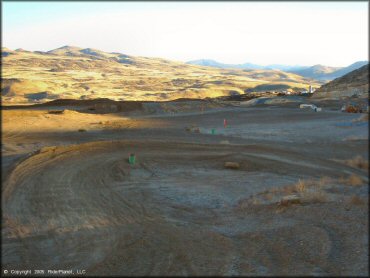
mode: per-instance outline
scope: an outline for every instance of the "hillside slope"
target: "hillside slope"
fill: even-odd
[[[318,64],[308,68],[291,71],[292,72],[299,75],[306,77],[317,79],[321,79],[323,80],[328,79],[325,77],[329,74],[331,74],[336,71],[342,69],[338,67],[331,67]]]
[[[333,98],[339,97],[357,95],[357,96],[368,97],[369,87],[369,66],[368,64],[364,66],[330,82],[320,87],[315,93],[315,97],[335,97]]]
[[[328,81],[342,76],[367,64],[369,62],[365,61],[358,61],[346,67],[332,67],[321,65],[315,65],[311,67],[305,69],[297,70],[290,70],[288,71],[299,75],[300,75],[304,77],[311,78],[319,80],[323,80]]]
[[[3,48],[2,53],[3,62],[2,99],[2,104],[22,104],[39,103],[61,98],[82,99],[109,98],[115,100],[149,100],[154,101],[171,100],[179,98],[201,98],[227,95],[232,91],[242,93],[246,90],[264,84],[275,85],[285,85],[292,88],[307,88],[309,84],[318,87],[320,84],[312,80],[290,73],[272,70],[254,70],[250,71],[238,69],[221,69],[192,65],[158,58],[136,57],[118,53],[109,53],[90,48],[85,49],[71,46],[65,46],[60,48],[46,52],[37,51],[32,52],[19,49],[15,51]]]
[[[349,73],[366,65],[368,65],[368,61],[358,61],[348,66],[335,71],[327,75],[330,79],[334,79],[345,75],[345,74]]]

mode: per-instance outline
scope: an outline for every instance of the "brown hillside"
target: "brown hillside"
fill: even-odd
[[[339,97],[356,95],[366,97],[368,96],[369,88],[369,64],[351,72],[324,85],[316,91],[315,97]]]
[[[158,58],[136,57],[118,53],[108,53],[90,48],[84,49],[71,46],[66,46],[47,52],[33,52],[21,50],[13,51],[3,48],[2,97],[3,105],[40,103],[56,99],[84,99],[107,98],[115,100],[126,100],[163,101],[184,98],[199,98],[223,96],[235,92],[243,93],[247,90],[253,91],[256,86],[265,85],[283,84],[292,88],[306,88],[310,85],[319,86],[319,84],[311,80],[292,73],[287,73],[276,70],[261,70],[249,71],[211,68],[187,64]]]

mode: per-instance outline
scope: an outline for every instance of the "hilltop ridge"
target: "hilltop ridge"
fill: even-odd
[[[337,97],[352,96],[354,95],[362,97],[368,97],[369,87],[369,64],[367,64],[358,69],[352,71],[341,77],[337,78],[330,82],[325,84],[319,88],[316,92],[315,97]]]
[[[368,63],[368,61],[358,61],[346,67],[335,67],[318,64],[311,66],[287,65],[273,64],[265,66],[260,65],[251,63],[235,64],[229,64],[221,63],[217,61],[210,59],[201,59],[197,60],[193,60],[186,63],[190,64],[197,65],[220,68],[237,69],[249,69],[280,70],[287,72],[294,73],[307,78],[312,78],[318,80],[325,81],[329,81],[344,75]]]
[[[260,85],[267,85],[279,88],[283,85],[288,88],[300,88],[307,89],[310,84],[319,88],[320,84],[314,80],[278,70],[257,70],[229,69],[214,68],[188,64],[164,59],[134,56],[116,52],[110,53],[91,48],[83,48],[68,45],[45,52],[41,51],[12,50],[2,47],[3,67],[2,98],[4,104],[22,104],[39,103],[61,98],[82,99],[107,98],[115,100],[137,100],[164,101],[182,98],[200,98],[224,96],[233,93],[243,93]]]

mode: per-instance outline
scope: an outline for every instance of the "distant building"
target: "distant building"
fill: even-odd
[[[312,86],[310,85],[309,84],[309,89],[308,93],[313,93],[314,91]]]

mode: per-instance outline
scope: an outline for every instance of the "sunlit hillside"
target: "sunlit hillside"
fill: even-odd
[[[3,104],[25,104],[43,102],[55,99],[65,98],[80,99],[109,98],[115,100],[151,100],[155,101],[170,100],[181,98],[196,98],[215,97],[229,94],[234,91],[241,93],[252,91],[254,87],[265,84],[281,86],[286,85],[292,88],[302,88],[307,89],[310,84],[317,87],[322,85],[311,79],[305,78],[298,75],[275,70],[261,70],[221,69],[192,65],[158,58],[136,57],[118,53],[108,53],[90,48],[84,49],[76,47],[66,46],[48,52],[2,49],[3,64],[2,97]]]
[[[315,97],[331,97],[331,98],[347,96],[357,95],[357,97],[363,97],[368,98],[369,94],[369,64],[362,67],[351,72],[339,78],[337,78],[330,82],[325,84],[320,88],[316,91]]]

